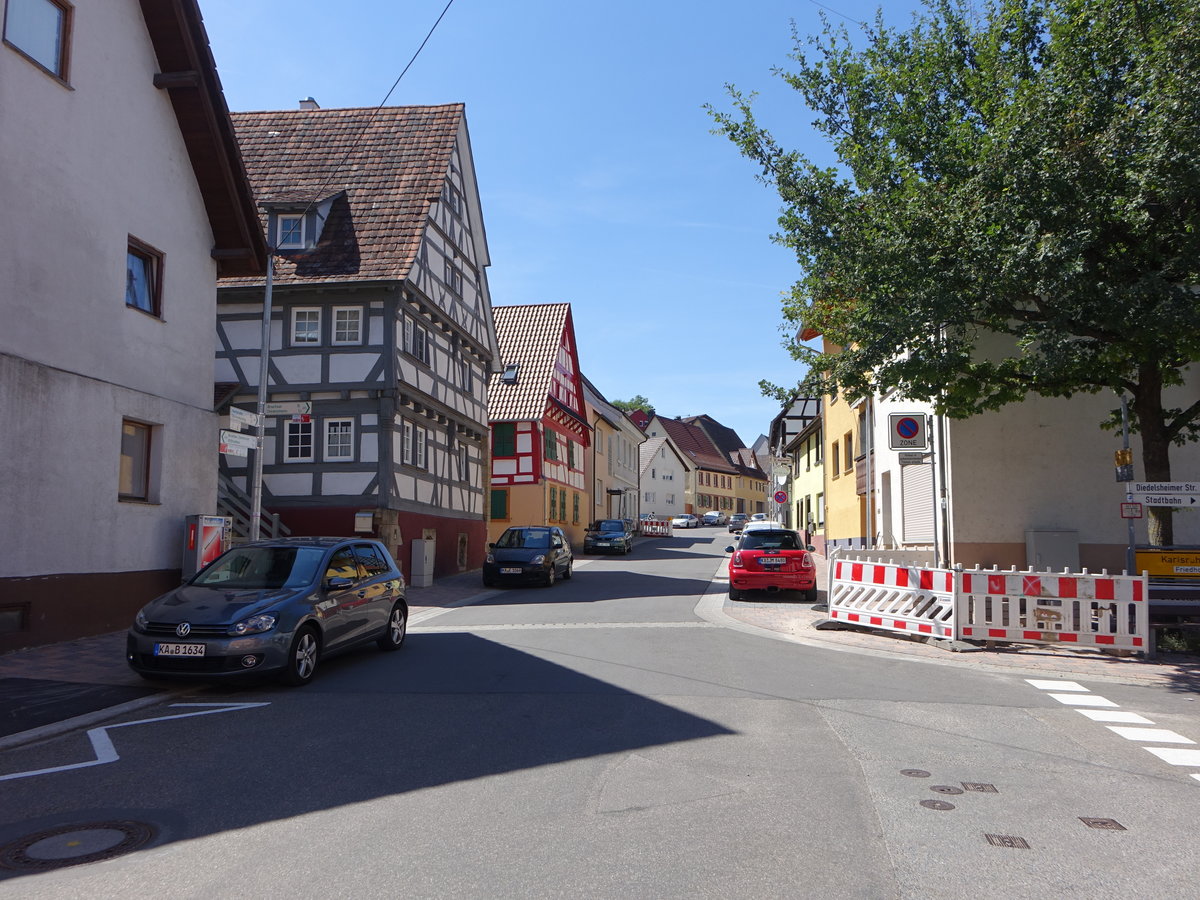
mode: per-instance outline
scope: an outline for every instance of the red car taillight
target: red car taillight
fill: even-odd
[[[811,553],[805,552],[801,560],[801,566],[804,568],[814,568],[814,562]]]
[[[743,563],[741,553],[740,551],[736,551],[733,555],[732,560],[732,565],[736,567],[742,567]]]

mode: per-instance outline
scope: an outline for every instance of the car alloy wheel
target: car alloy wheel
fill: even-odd
[[[295,635],[290,648],[286,665],[282,676],[285,683],[295,686],[306,685],[312,680],[319,660],[320,644],[316,631],[310,626],[306,626]]]
[[[391,610],[387,627],[384,634],[378,640],[378,647],[384,651],[392,651],[399,650],[403,645],[406,636],[407,626],[407,611],[403,603],[396,603]]]

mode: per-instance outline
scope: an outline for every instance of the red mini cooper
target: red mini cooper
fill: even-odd
[[[729,599],[734,600],[744,599],[744,592],[751,590],[764,590],[774,593],[782,590],[803,591],[805,602],[815,602],[817,598],[815,567],[813,558],[797,532],[784,529],[755,529],[745,531],[737,544],[726,548],[732,555],[729,565]]]

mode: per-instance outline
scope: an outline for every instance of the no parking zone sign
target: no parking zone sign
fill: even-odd
[[[774,497],[775,502],[779,504],[785,504],[788,500],[788,494],[784,491],[780,490],[775,492]]]
[[[889,418],[889,450],[924,450],[928,448],[927,431],[927,421],[924,413],[890,413]]]

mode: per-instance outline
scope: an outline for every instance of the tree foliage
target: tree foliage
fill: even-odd
[[[1200,22],[1196,0],[993,0],[982,8],[965,0],[929,0],[908,31],[888,29],[879,15],[856,46],[847,29],[825,22],[822,35],[804,38],[793,28],[795,71],[775,70],[819,117],[813,124],[830,142],[840,165],[819,167],[801,152],[785,149],[754,119],[753,98],[730,86],[732,112],[709,112],[785,203],[776,240],[794,249],[803,273],[783,305],[785,322],[821,333],[838,351],[824,353],[794,342],[790,350],[807,367],[806,390],[859,395],[891,388],[958,418],[1023,400],[1030,392],[1055,398],[1108,389],[1129,396],[1134,428],[1141,432],[1146,478],[1170,479],[1169,446],[1200,438],[1200,400],[1180,409],[1164,407],[1164,388],[1183,384],[1189,367],[1200,355]]]
[[[646,398],[639,394],[633,397],[629,400],[618,400],[610,401],[612,406],[626,413],[630,413],[640,410],[646,412],[649,416],[653,417],[655,413],[653,404]]]

